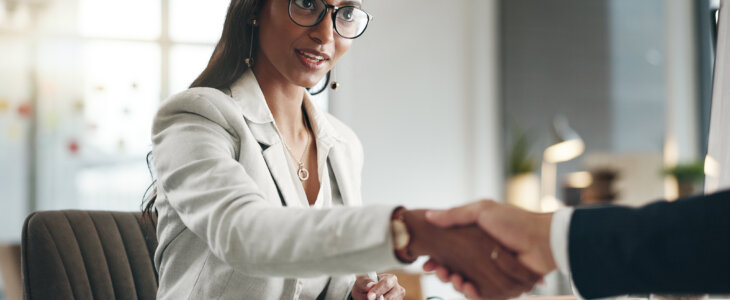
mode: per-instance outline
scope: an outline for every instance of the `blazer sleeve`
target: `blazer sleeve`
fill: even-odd
[[[158,193],[162,193],[187,228],[204,241],[215,255],[243,274],[258,276],[305,277],[325,274],[340,275],[392,268],[402,265],[393,254],[389,222],[394,206],[340,207],[324,210],[279,207],[266,200],[256,184],[236,158],[239,137],[232,118],[243,118],[228,96],[197,92],[193,89],[167,100],[160,108],[153,124],[153,154],[158,183]]]
[[[575,285],[582,296],[588,298],[597,298],[634,293],[658,293],[705,294],[730,293],[730,190],[714,194],[692,197],[672,202],[661,201],[638,209],[621,207],[605,207],[590,209],[579,209],[574,212],[570,226],[569,243],[570,266]]]

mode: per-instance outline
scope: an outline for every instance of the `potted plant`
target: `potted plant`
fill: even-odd
[[[522,130],[515,130],[513,142],[510,148],[508,158],[507,172],[509,178],[506,185],[505,197],[507,203],[529,210],[539,211],[540,183],[535,171],[536,167],[536,161],[530,154],[530,143],[528,134]]]
[[[704,171],[704,165],[700,162],[693,162],[695,163],[679,164],[666,169],[663,171],[664,175],[672,176],[676,180],[678,189],[678,197],[684,197],[689,196],[699,191],[703,182],[705,176]]]

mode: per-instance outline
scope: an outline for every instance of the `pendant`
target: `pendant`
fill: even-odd
[[[299,164],[299,168],[297,172],[298,178],[301,180],[299,181],[304,181],[308,180],[309,176],[309,171],[304,167],[303,163],[300,162]]]

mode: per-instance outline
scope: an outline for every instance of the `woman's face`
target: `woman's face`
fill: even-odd
[[[256,62],[255,68],[273,68],[269,70],[265,70],[266,74],[279,75],[293,84],[304,87],[311,87],[321,80],[340,58],[351,46],[352,40],[341,37],[334,31],[331,15],[333,10],[328,10],[327,14],[320,23],[312,27],[302,27],[296,24],[290,19],[288,10],[289,0],[267,0],[259,13],[257,17],[259,24],[258,45],[255,58]],[[346,5],[360,5],[360,0],[325,0],[329,4],[337,6]]]

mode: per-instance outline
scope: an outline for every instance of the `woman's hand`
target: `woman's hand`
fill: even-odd
[[[379,296],[383,296],[385,300],[402,300],[406,293],[406,289],[399,285],[397,277],[392,274],[387,274],[378,274],[378,282],[376,283],[366,275],[358,276],[351,293],[353,300],[377,300]]]

